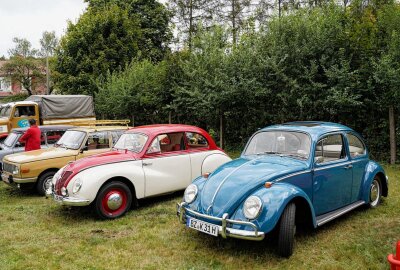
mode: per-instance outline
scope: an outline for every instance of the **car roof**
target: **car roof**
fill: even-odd
[[[42,131],[62,130],[66,130],[75,127],[71,125],[48,125],[46,126],[38,126],[38,128]],[[24,127],[22,128],[16,128],[12,129],[12,131],[19,132],[24,132],[30,127]]]
[[[78,126],[80,127],[75,127],[71,129],[74,130],[88,132],[104,131],[117,130],[126,130],[130,127],[124,126]]]
[[[324,134],[337,131],[350,131],[355,132],[350,128],[340,124],[330,122],[310,121],[299,121],[295,122],[290,122],[282,124],[274,125],[266,127],[262,129],[264,131],[273,129],[286,130],[293,130],[305,132],[313,136],[313,137],[317,137]]]
[[[189,125],[179,124],[157,124],[155,125],[151,125],[139,126],[132,128],[130,128],[128,132],[139,132],[144,133],[149,135],[154,134],[164,133],[185,132],[193,132],[201,134],[203,134],[207,132],[198,127]]]

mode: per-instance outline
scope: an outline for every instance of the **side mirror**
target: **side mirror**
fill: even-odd
[[[315,163],[318,164],[323,163],[324,162],[324,158],[325,157],[319,156],[315,158]]]
[[[81,148],[80,153],[83,153],[84,151],[88,151],[88,146],[85,146]]]

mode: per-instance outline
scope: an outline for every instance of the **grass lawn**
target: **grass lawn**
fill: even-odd
[[[385,166],[390,180],[390,194],[377,209],[368,210],[362,209],[356,210],[314,231],[297,235],[294,255],[288,259],[279,258],[275,252],[275,244],[267,241],[259,242],[216,238],[187,229],[177,221],[175,213],[175,203],[181,200],[182,193],[162,197],[155,199],[140,201],[141,206],[120,219],[111,221],[100,221],[87,209],[71,209],[63,208],[52,201],[33,194],[26,194],[0,183],[0,269],[211,269],[390,269],[386,260],[387,254],[394,252],[395,241],[400,240],[400,182],[399,177],[400,167]]]

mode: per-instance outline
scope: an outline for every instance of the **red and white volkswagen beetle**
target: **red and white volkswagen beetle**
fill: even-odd
[[[223,164],[231,160],[215,143],[207,132],[197,127],[185,125],[151,125],[132,128],[122,135],[117,142],[112,151],[82,159],[67,165],[58,171],[53,178],[51,189],[47,191],[47,196],[52,196],[54,200],[64,205],[75,206],[84,206],[92,204],[97,214],[102,218],[116,218],[125,214],[130,208],[132,204],[137,205],[137,199],[169,193],[184,189],[197,177],[211,172]]]

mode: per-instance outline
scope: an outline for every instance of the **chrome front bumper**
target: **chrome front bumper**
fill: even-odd
[[[265,233],[259,231],[257,226],[253,223],[245,221],[234,220],[228,219],[228,213],[223,214],[222,218],[207,215],[199,213],[190,209],[184,208],[187,204],[184,202],[180,202],[182,203],[177,204],[177,215],[181,223],[186,224],[186,213],[189,213],[195,217],[199,217],[208,220],[216,221],[222,223],[218,228],[218,234],[225,238],[229,237],[250,240],[260,241],[264,239]],[[233,224],[249,226],[253,228],[253,231],[235,229],[227,227],[229,224]]]
[[[34,183],[37,181],[37,177],[29,178],[20,178],[14,177],[14,175],[8,173],[2,172],[1,174],[1,178],[3,182],[7,184],[11,184],[16,183],[16,184],[29,183]]]
[[[48,189],[45,194],[47,198],[52,198],[58,203],[68,206],[86,206],[90,204],[90,201],[86,199],[82,199],[73,197],[66,197],[58,195],[56,195],[52,189]]]

